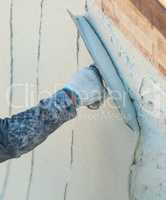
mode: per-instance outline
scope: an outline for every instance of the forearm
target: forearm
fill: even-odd
[[[21,157],[21,155],[30,151],[40,144],[53,132],[63,124],[63,123],[72,119],[76,116],[76,108],[83,106],[93,106],[89,108],[97,108],[100,106],[95,106],[101,104],[103,100],[105,92],[105,88],[103,85],[99,72],[95,66],[90,66],[90,67],[82,69],[73,76],[72,80],[67,84],[65,85],[64,89],[59,91],[54,95],[44,100],[40,101],[39,105],[30,109],[26,111],[15,115],[10,118],[0,119],[0,162],[13,158]]]
[[[18,114],[6,119],[0,120],[0,162],[2,162],[9,159],[14,158],[20,157],[21,155],[30,151],[40,144],[53,132],[58,128],[65,122],[72,119],[76,116],[76,107],[71,99],[65,91],[61,90],[51,97],[44,100],[40,101],[39,105],[28,110],[24,112]]]

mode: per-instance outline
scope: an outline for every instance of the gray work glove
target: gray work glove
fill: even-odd
[[[66,84],[64,88],[73,92],[77,95],[78,99],[78,106],[86,106],[91,109],[97,109],[103,101],[106,96],[107,93],[105,88],[100,74],[96,67],[93,65],[89,66],[91,67],[87,67],[82,69],[76,73],[68,84]]]

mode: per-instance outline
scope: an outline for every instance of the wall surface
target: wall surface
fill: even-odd
[[[0,200],[73,200],[94,200],[128,199],[128,180],[129,166],[131,162],[136,140],[136,138],[122,121],[121,117],[109,99],[103,107],[97,111],[90,111],[84,107],[80,110],[76,119],[67,123],[48,138],[48,140],[39,147],[32,153],[27,154],[20,159],[5,163],[0,165]],[[47,96],[51,94],[69,80],[72,74],[81,67],[91,63],[91,59],[81,41],[78,40],[76,29],[66,11],[67,8],[76,13],[82,12],[84,8],[84,0],[61,1],[49,0],[0,0],[0,73],[1,77],[0,81],[0,102],[1,118],[28,108],[37,103],[37,100]],[[14,86],[10,95],[9,102],[7,99],[11,83]]]
[[[149,57],[144,55],[144,51],[137,46],[137,42],[147,34],[141,42],[145,42],[143,46],[147,47],[147,43],[152,44],[156,41],[152,39],[146,31],[150,26],[153,31],[155,28],[149,21],[145,23],[141,14],[133,5],[130,0],[118,0],[114,1],[108,0],[88,0],[87,5],[87,18],[95,29],[114,62],[116,69],[127,90],[131,97],[136,109],[137,117],[140,127],[140,134],[132,165],[130,169],[129,188],[130,200],[165,200],[166,192],[166,183],[165,179],[166,169],[166,106],[166,82],[165,75],[155,64],[154,59],[149,59]],[[154,51],[151,57],[162,59],[165,63],[166,59],[164,52],[166,41],[164,36],[161,43],[164,48],[160,48],[162,54],[158,55],[154,45],[152,45]],[[158,34],[154,37],[158,40]],[[151,44],[147,50],[151,50]],[[141,21],[137,15],[141,16]],[[149,36],[149,41],[145,39]],[[143,24],[148,26],[142,26]]]

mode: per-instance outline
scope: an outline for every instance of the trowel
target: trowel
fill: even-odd
[[[139,134],[140,131],[135,108],[127,91],[118,73],[114,64],[113,60],[109,54],[101,39],[98,35],[96,31],[88,19],[84,16],[75,16],[69,11],[68,11],[76,26],[91,56],[105,83],[110,95],[117,106],[125,122],[132,130],[134,132]]]

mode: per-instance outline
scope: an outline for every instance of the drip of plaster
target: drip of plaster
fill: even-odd
[[[71,141],[71,145],[70,150],[71,154],[70,163],[71,167],[72,167],[74,159],[73,154],[74,140],[74,130],[72,130]]]
[[[13,51],[14,53],[13,48],[13,0],[11,0],[10,5],[10,96],[9,103],[10,101],[9,108],[9,115],[13,114],[12,113],[12,109],[13,95],[13,89],[12,85],[13,87],[14,77],[14,58]]]
[[[78,30],[77,31],[76,44],[76,56],[77,68],[77,72],[79,69],[79,61],[80,47],[80,34]]]
[[[64,193],[64,200],[67,200],[68,187],[69,185],[70,184],[66,183]]]
[[[11,0],[10,3],[10,18],[9,22],[10,28],[10,88],[9,105],[9,114],[11,117],[12,113],[12,109],[13,95],[13,90],[14,74],[14,58],[13,51],[14,53],[13,48],[13,5],[14,7],[13,3],[13,0]],[[10,161],[8,161],[6,168],[6,172],[3,184],[1,193],[0,198],[2,200],[5,198],[6,193],[9,179],[10,175],[11,167],[12,162]]]
[[[74,131],[73,129],[71,133],[71,137],[70,152],[70,174],[72,172],[72,168],[74,160]],[[67,198],[68,188],[69,188],[71,176],[70,177],[69,175],[68,180],[66,183],[64,193],[64,200],[68,199]]]
[[[37,59],[36,75],[36,84],[37,90],[36,88],[37,92],[37,100],[38,102],[39,90],[39,86],[40,88],[39,83],[39,66],[40,62],[41,50],[41,45],[42,33],[43,17],[43,9],[45,1],[46,0],[41,0],[40,5],[40,18],[39,31],[38,44]]]
[[[43,17],[43,12],[45,0],[41,0],[40,5],[40,19],[39,26],[38,39],[37,54],[37,58],[36,75],[36,102],[38,102],[39,98],[40,83],[39,76],[39,69],[41,53],[41,45],[42,33]],[[31,160],[30,173],[29,178],[27,191],[26,200],[29,200],[30,198],[30,196],[32,185],[34,173],[35,161],[35,151],[33,150],[31,154]]]
[[[35,153],[36,152],[32,151],[31,163],[30,174],[29,179],[27,192],[26,196],[26,200],[29,200],[30,199],[30,195],[32,183],[34,171],[35,157]]]

